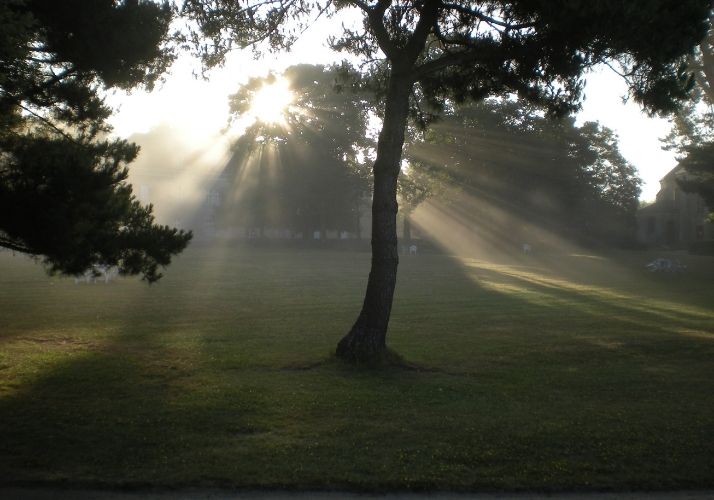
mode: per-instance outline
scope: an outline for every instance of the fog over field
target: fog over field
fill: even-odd
[[[714,36],[712,0],[545,0],[100,0],[6,0],[0,8],[0,495],[22,498],[85,495],[242,496],[246,493],[415,494],[581,494],[709,496],[714,489]]]

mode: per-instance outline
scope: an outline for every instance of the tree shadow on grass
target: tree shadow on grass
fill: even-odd
[[[245,417],[260,406],[260,397],[237,382],[228,391],[224,385],[212,386],[214,374],[199,373],[203,363],[194,347],[194,337],[204,335],[199,326],[191,329],[191,310],[180,294],[125,283],[123,288],[68,288],[71,294],[64,297],[64,306],[80,309],[84,322],[63,323],[37,337],[37,325],[30,322],[28,331],[13,339],[4,338],[7,364],[0,373],[9,377],[0,396],[0,482],[7,484],[34,483],[104,485],[181,484],[184,480],[182,473],[189,469],[200,477],[202,467],[190,461],[205,459],[207,444],[215,434],[255,434],[257,426],[245,422]],[[93,302],[87,295],[105,294]],[[91,330],[98,334],[92,340]]]
[[[211,477],[211,464],[217,459],[210,448],[227,435],[252,435],[262,432],[254,415],[260,413],[262,396],[249,384],[245,385],[235,379],[229,388],[225,381],[211,386],[212,378],[196,372],[192,362],[167,350],[161,350],[147,341],[145,346],[139,347],[135,336],[130,342],[116,341],[55,364],[37,376],[33,383],[22,387],[0,400],[0,468],[3,472],[0,482],[7,484],[50,483],[109,486],[176,485],[203,477]]]
[[[270,265],[270,258],[254,256],[238,285],[227,279],[214,290],[204,289],[179,276],[160,293],[142,292],[103,320],[114,325],[96,342],[31,368],[37,371],[0,400],[0,468],[3,482],[64,482],[104,485],[231,485],[259,487],[390,489],[428,488],[465,489],[653,488],[710,486],[712,410],[711,383],[704,367],[711,350],[707,341],[656,343],[652,339],[672,338],[680,317],[645,316],[639,344],[597,345],[589,337],[621,337],[633,331],[628,307],[616,298],[583,293],[573,296],[568,286],[504,275],[503,270],[478,269],[479,281],[457,262],[445,256],[427,256],[402,266],[391,343],[412,368],[392,367],[375,370],[344,366],[331,359],[329,352],[357,313],[363,284],[359,268],[334,270],[319,278],[325,255],[278,263],[267,281],[257,265]],[[619,332],[597,332],[600,318],[619,308],[626,320],[613,322]],[[343,290],[336,293],[329,283],[344,273],[350,276]],[[271,292],[290,269],[285,290]],[[502,283],[526,289],[517,293],[492,285]],[[349,255],[333,263],[350,266]]]

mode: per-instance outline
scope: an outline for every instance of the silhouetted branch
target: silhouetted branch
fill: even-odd
[[[450,3],[443,3],[442,6],[447,9],[453,10],[460,13],[477,18],[493,26],[498,26],[506,29],[507,30],[518,30],[536,26],[536,23],[532,22],[516,24],[512,24],[508,22],[499,20],[484,14],[478,10],[472,9],[461,5]]]

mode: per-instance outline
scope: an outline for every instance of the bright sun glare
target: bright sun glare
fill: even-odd
[[[267,124],[279,124],[285,122],[285,113],[292,102],[294,97],[289,87],[289,82],[284,79],[277,79],[275,82],[264,86],[254,95],[251,107],[251,113],[255,119]]]

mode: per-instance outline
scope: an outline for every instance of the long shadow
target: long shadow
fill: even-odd
[[[648,338],[671,333],[671,327],[651,328],[662,316],[647,317],[640,346],[599,346],[566,331],[613,309],[630,315],[628,306],[583,292],[575,299],[569,289],[528,276],[505,276],[503,270],[479,268],[480,282],[460,261],[441,254],[402,259],[390,342],[411,363],[433,369],[371,371],[324,361],[359,310],[369,257],[322,252],[293,255],[235,255],[201,268],[203,283],[194,271],[202,255],[189,255],[157,289],[126,285],[130,293],[105,294],[86,325],[100,332],[93,342],[69,350],[51,341],[72,336],[72,329],[47,335],[47,343],[37,346],[32,373],[19,374],[19,384],[0,397],[0,482],[7,484],[37,482],[101,485],[232,485],[260,487],[390,489],[428,488],[467,489],[652,487],[705,486],[712,443],[704,433],[713,426],[708,410],[713,404],[701,365],[712,352],[711,342],[693,339],[696,357],[684,351],[684,341],[646,352],[640,347]],[[642,368],[668,353],[680,362],[674,373],[645,373]],[[525,288],[542,300],[488,286],[499,280]],[[573,310],[575,319],[560,314],[565,307]],[[671,464],[657,453],[679,460]],[[692,367],[680,366],[688,358]]]
[[[202,469],[201,460],[212,461],[210,447],[216,438],[231,435],[251,435],[261,431],[244,420],[260,406],[260,396],[234,383],[231,389],[211,387],[212,377],[201,373],[204,363],[186,344],[186,337],[172,338],[172,331],[189,318],[175,318],[174,322],[158,314],[151,304],[138,302],[124,310],[120,327],[88,344],[68,350],[61,342],[73,334],[69,331],[54,339],[48,336],[41,348],[56,355],[40,358],[48,364],[31,367],[36,373],[22,373],[24,381],[0,399],[0,484],[39,484],[111,487],[131,487],[155,485],[176,486],[186,482],[185,469],[200,477]]]
[[[249,368],[283,370],[288,377],[301,371],[292,369],[326,358],[327,349],[314,347],[326,333],[324,320],[311,335],[318,340],[304,343],[306,315],[316,315],[311,300],[317,300],[326,315],[343,308],[341,298],[326,288],[326,278],[314,279],[314,266],[345,258],[325,252],[296,260],[313,268],[295,268],[296,259],[288,257],[269,266],[271,256],[229,254],[225,260],[212,253],[215,262],[204,262],[205,249],[184,255],[157,287],[129,281],[108,285],[74,285],[70,282],[56,283],[54,287],[30,290],[37,307],[33,316],[24,317],[16,326],[15,336],[3,335],[4,364],[0,367],[0,376],[7,375],[0,397],[0,483],[11,484],[41,481],[106,485],[177,484],[187,481],[211,483],[241,476],[241,484],[250,484],[250,472],[259,473],[270,459],[270,452],[242,462],[243,470],[235,471],[235,464],[221,456],[222,441],[268,439],[265,419],[276,418],[270,407],[270,381],[235,368]],[[322,268],[328,279],[345,274],[337,269]],[[303,325],[285,339],[291,328],[279,325]],[[269,288],[288,288],[276,296]],[[292,350],[291,343],[305,347]]]

